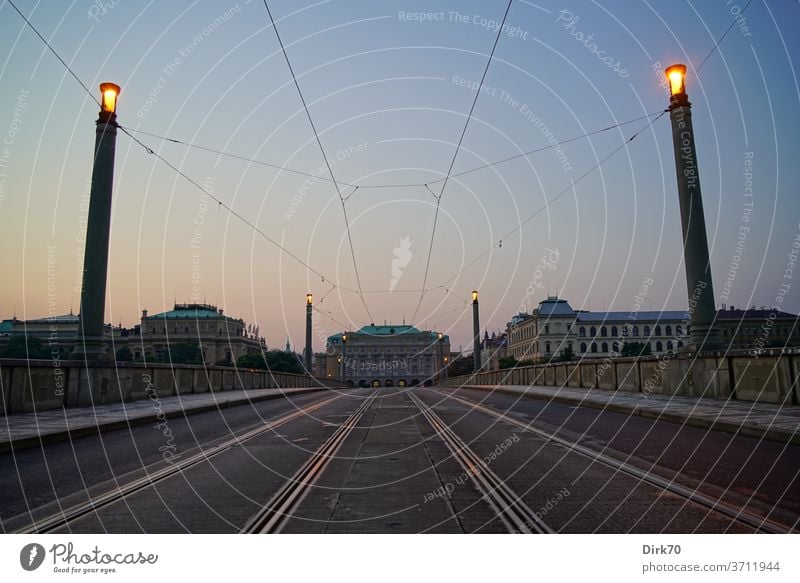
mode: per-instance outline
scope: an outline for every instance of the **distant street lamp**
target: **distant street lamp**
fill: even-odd
[[[311,375],[312,361],[312,323],[313,301],[313,297],[311,293],[306,294],[306,331],[305,354],[304,362],[307,373]]]
[[[716,311],[697,159],[691,113],[691,105],[685,90],[686,65],[676,64],[668,67],[665,71],[671,94],[669,109],[672,128],[683,238],[684,258],[688,292],[691,331],[685,350],[693,352],[720,348],[719,330],[715,327]]]
[[[112,83],[104,83],[100,85],[101,97],[101,108],[96,125],[96,136],[84,259],[83,276],[79,314],[79,341],[72,354],[72,359],[99,360],[114,358],[107,349],[104,337],[104,319],[107,279],[116,137],[117,133],[116,108],[120,87]]]
[[[474,371],[477,372],[481,370],[481,346],[480,331],[479,314],[478,291],[473,289],[472,294],[473,318],[473,332],[474,338],[473,347]]]

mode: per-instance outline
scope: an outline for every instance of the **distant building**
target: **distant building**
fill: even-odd
[[[737,309],[733,306],[728,307],[724,306],[717,313],[717,323],[723,340],[732,348],[754,350],[792,346],[800,346],[800,328],[798,324],[798,316],[778,310],[765,307],[745,309]]]
[[[600,358],[620,352],[626,342],[649,344],[653,355],[671,352],[683,347],[688,315],[685,311],[667,311],[595,312],[574,310],[567,301],[556,296],[549,296],[526,318],[517,318],[508,330],[509,340],[508,353],[518,360],[537,360],[560,355],[570,350],[576,358]]]
[[[450,356],[450,341],[447,335],[431,331],[421,331],[410,325],[370,325],[353,332],[344,332],[328,337],[325,359],[316,358],[325,363],[325,376],[331,375],[342,379],[352,386],[375,387],[430,385],[442,378]],[[322,364],[318,364],[318,374],[322,371]]]
[[[507,333],[504,332],[499,335],[493,332],[491,338],[486,331],[484,337],[481,343],[481,369],[485,371],[499,369],[499,360],[505,357],[507,352]]]
[[[24,320],[15,318],[0,321],[0,348],[4,347],[11,338],[19,336],[38,339],[54,358],[66,359],[79,340],[79,317],[71,312],[67,314]],[[107,324],[104,330],[106,338],[110,341],[112,334],[116,336],[120,334],[120,329]]]
[[[141,324],[129,331],[124,340],[118,340],[116,348],[127,345],[135,360],[154,359],[159,360],[167,358],[168,346],[180,343],[199,344],[203,357],[203,363],[212,364],[225,361],[231,363],[244,354],[260,354],[266,347],[256,328],[246,326],[243,320],[224,315],[223,310],[211,304],[175,304],[173,310],[148,316],[148,310],[142,310]]]
[[[538,360],[561,355],[570,348],[575,358],[602,358],[620,353],[625,343],[638,343],[649,346],[652,354],[657,355],[674,352],[682,348],[689,330],[689,313],[681,310],[608,312],[575,311],[567,301],[556,296],[549,296],[529,315],[518,314],[508,325],[508,353],[518,360]],[[798,328],[798,316],[770,309],[737,310],[729,308],[717,311],[717,324],[723,338],[731,349],[760,349],[785,346],[800,345],[800,332]]]

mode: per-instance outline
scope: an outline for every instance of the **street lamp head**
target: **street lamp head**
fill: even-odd
[[[442,340],[444,336],[443,333],[439,332],[438,335],[438,340]]]
[[[675,64],[668,67],[665,72],[670,89],[670,93],[673,98],[686,93],[685,86],[686,71],[687,71],[686,65],[682,64]]]
[[[345,333],[342,337],[342,341],[345,342],[347,341],[347,336]]]
[[[310,292],[306,296],[308,306],[312,304],[313,296]]]
[[[477,290],[473,290],[472,293],[472,298],[473,302],[477,302],[478,300],[478,292]]]
[[[109,82],[100,84],[101,98],[101,111],[113,114],[116,112],[116,106],[117,98],[122,88],[115,84]]]

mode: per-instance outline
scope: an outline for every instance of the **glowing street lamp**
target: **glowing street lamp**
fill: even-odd
[[[96,135],[84,258],[84,267],[79,314],[79,341],[72,354],[72,358],[91,360],[103,360],[114,356],[107,351],[104,335],[104,318],[107,278],[116,137],[117,133],[116,108],[120,87],[113,83],[102,83],[100,87],[101,96],[100,103],[101,107],[96,124]]]
[[[116,104],[117,98],[121,90],[119,86],[113,83],[103,83],[100,85],[101,95],[101,111],[107,113],[112,114],[116,114]]]
[[[683,239],[684,257],[690,313],[691,331],[685,349],[691,352],[718,349],[721,345],[719,332],[715,325],[716,312],[709,254],[691,112],[691,104],[686,93],[686,65],[676,64],[664,70],[670,89],[670,103],[669,108],[672,130]]]
[[[686,66],[682,64],[677,64],[669,66],[665,71],[666,76],[669,84],[671,97],[673,97],[686,94],[685,87],[686,70],[687,70]]]

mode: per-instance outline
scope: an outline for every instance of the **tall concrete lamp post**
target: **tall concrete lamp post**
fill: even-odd
[[[92,360],[113,358],[113,354],[109,354],[104,338],[104,318],[107,278],[112,196],[117,128],[116,117],[116,104],[120,89],[117,84],[103,82],[100,86],[101,96],[101,108],[96,125],[96,136],[88,218],[79,317],[79,342],[72,354],[73,358]]]
[[[481,346],[480,329],[479,314],[478,291],[473,289],[472,294],[473,318],[473,324],[474,344],[473,348],[474,370],[476,372],[480,371],[481,367]]]
[[[697,159],[691,113],[691,106],[685,89],[686,65],[676,63],[665,70],[671,93],[669,109],[672,128],[683,239],[684,256],[689,302],[691,333],[686,345],[686,350],[693,352],[720,348],[720,336],[715,324],[716,311]]]
[[[312,323],[313,301],[313,297],[311,293],[306,294],[306,337],[304,359],[304,365],[308,374],[312,374]]]

